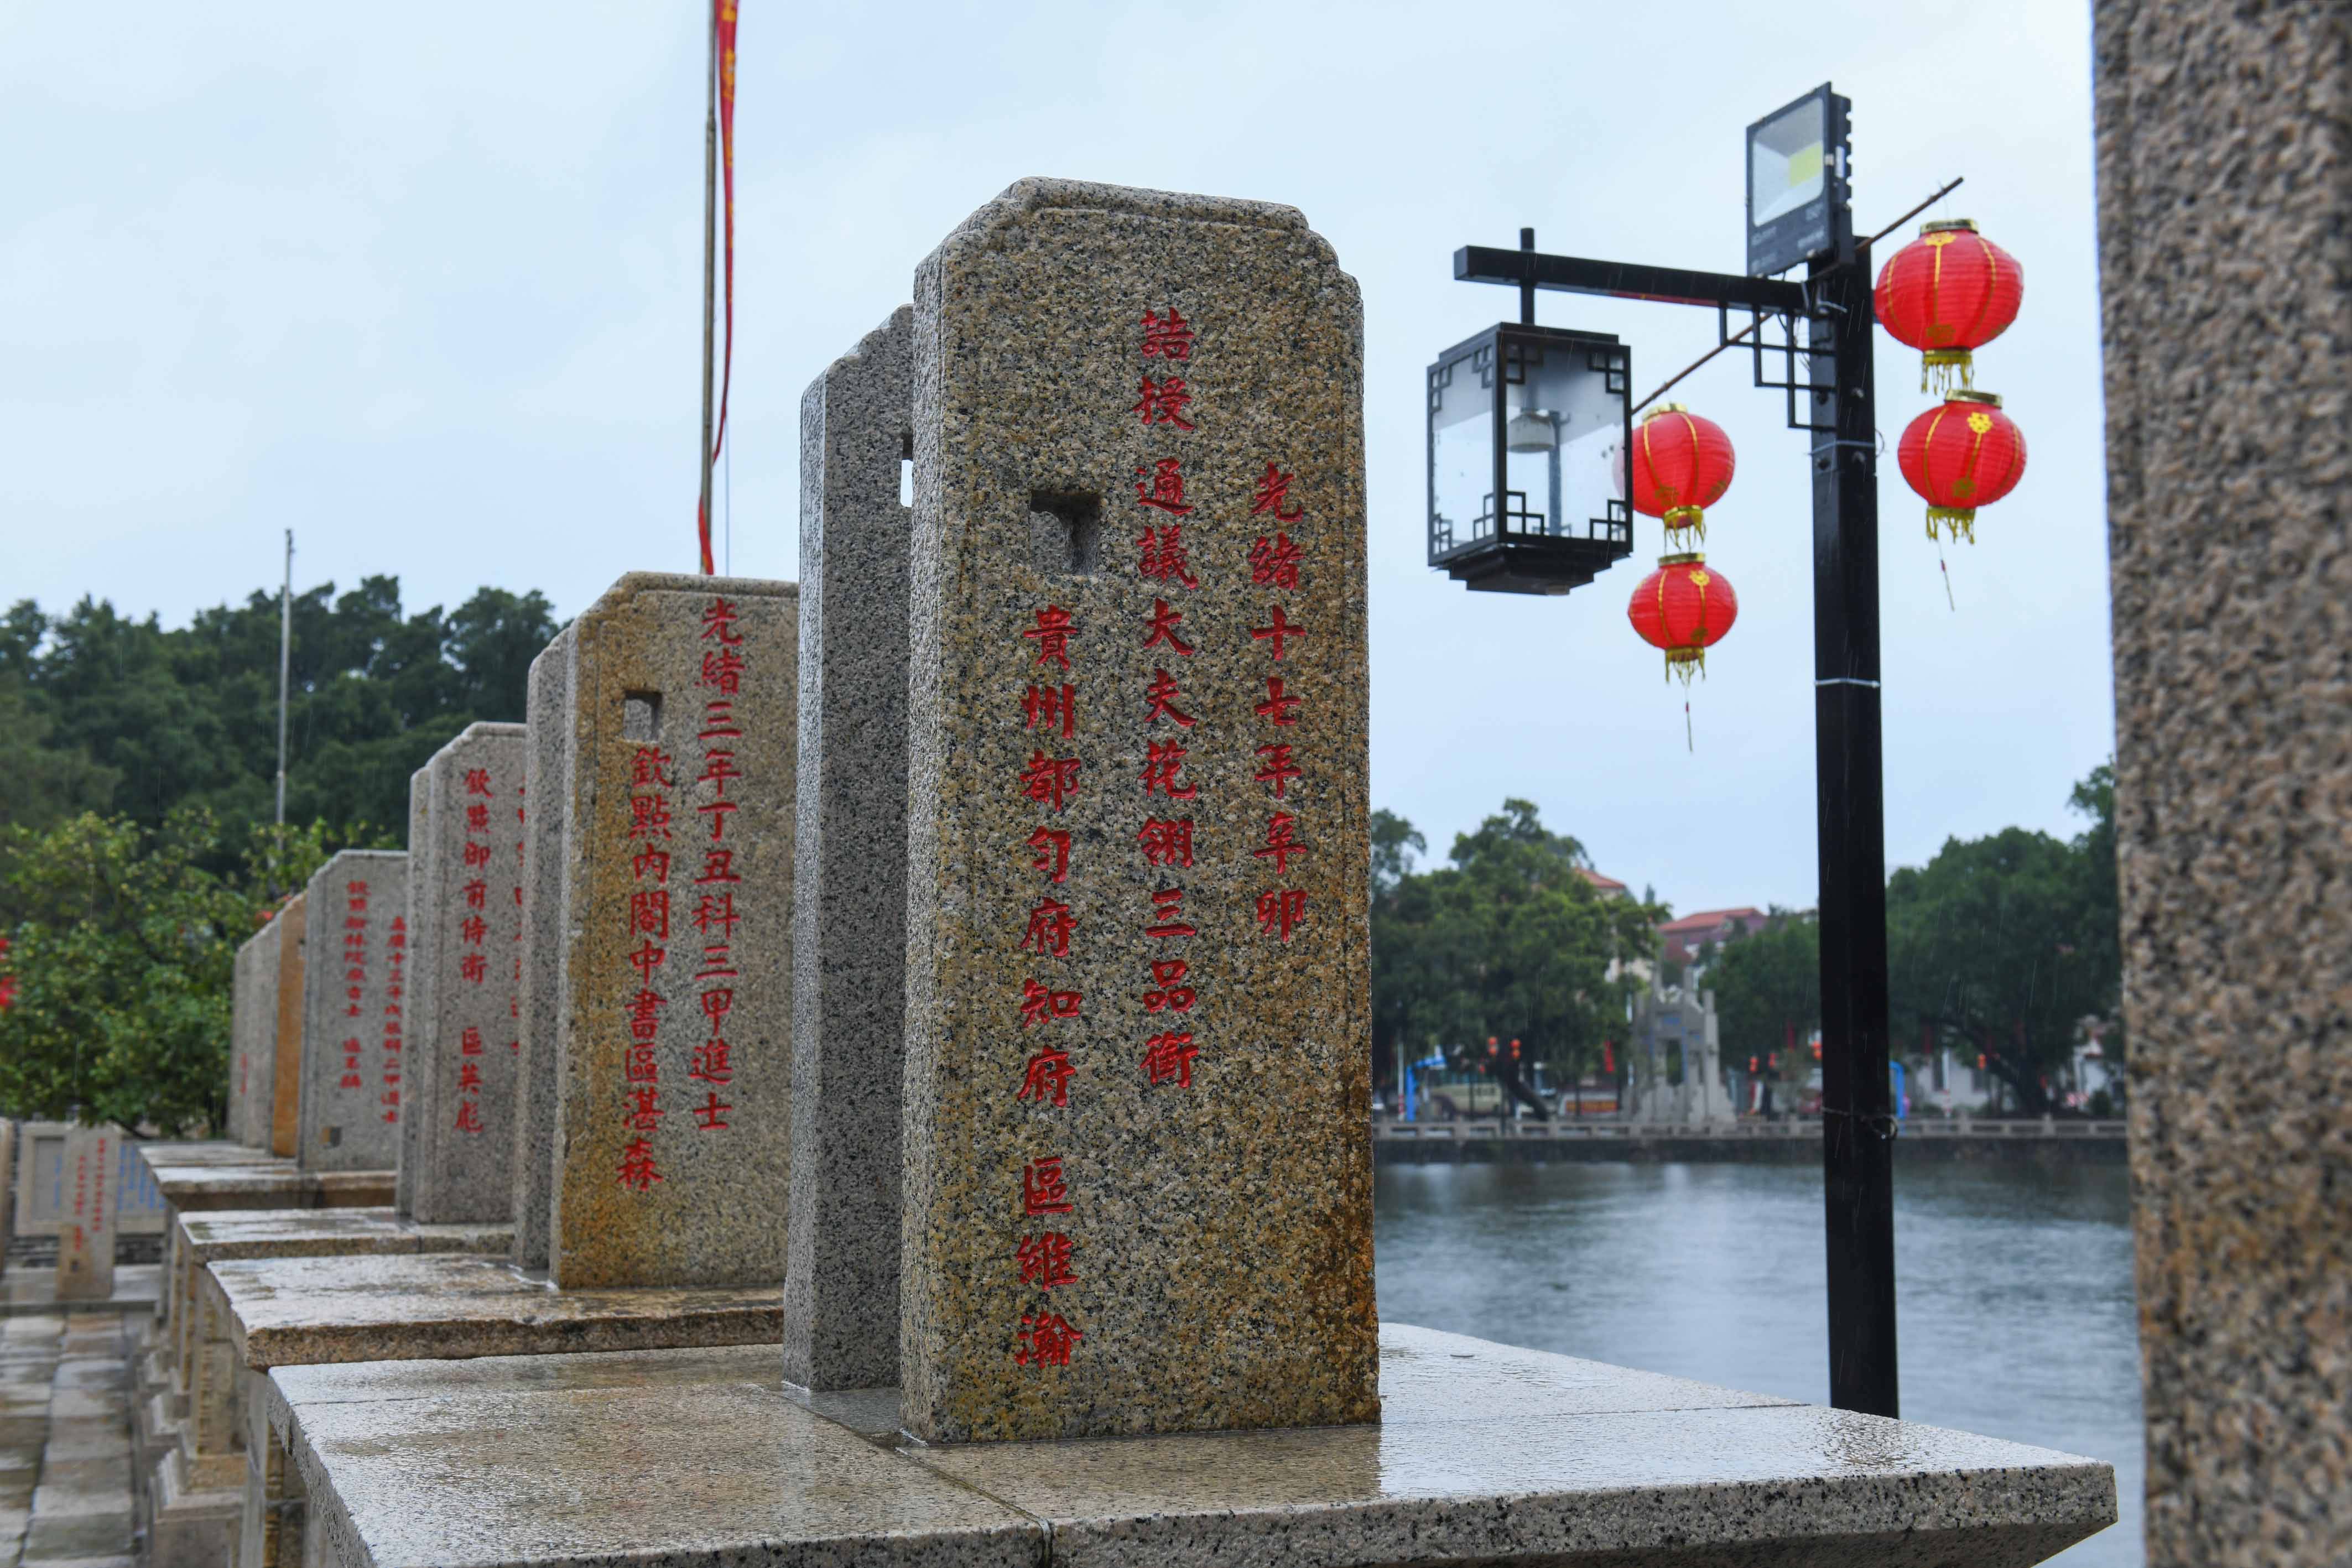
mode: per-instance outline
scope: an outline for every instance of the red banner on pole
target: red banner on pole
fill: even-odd
[[[725,345],[715,434],[708,462],[715,466],[725,445],[729,392],[731,387],[734,235],[733,143],[738,0],[714,0],[713,43],[718,89],[724,228],[723,271]],[[703,502],[698,499],[698,528],[701,572],[706,576],[716,574],[712,545],[712,519]]]

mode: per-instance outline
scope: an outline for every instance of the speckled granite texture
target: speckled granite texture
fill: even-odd
[[[513,1111],[520,1053],[524,785],[527,732],[521,725],[480,723],[470,726],[435,755],[425,768],[425,820],[411,840],[410,921],[412,940],[408,1115],[404,1118],[403,1185],[407,1186],[413,1149],[415,1178],[405,1212],[427,1224],[479,1224],[505,1220],[512,1209]]]
[[[268,1152],[278,1157],[293,1157],[299,1145],[301,1086],[306,1024],[307,896],[299,893],[289,900],[272,922],[278,934],[278,950],[274,972],[277,998],[277,1024],[268,1042],[268,1059],[274,1065],[274,1086],[269,1093]]]
[[[819,1391],[896,1385],[898,1377],[898,1279],[906,929],[907,646],[909,509],[899,502],[902,458],[911,451],[911,308],[903,307],[807,388],[802,404],[799,764],[794,905],[793,1131],[783,1362],[786,1381]]]
[[[2343,414],[2352,371],[2352,44],[2341,5],[2307,0],[2246,7],[2198,0],[2103,0],[2094,6],[2117,740],[2117,810],[2147,1458],[2147,1560],[2160,1566],[2352,1563],[2352,560],[2343,508],[2352,443]]]
[[[223,1130],[229,1140],[242,1144],[247,1142],[247,1129],[254,1120],[247,1111],[256,1072],[255,1034],[261,1013],[255,967],[266,931],[257,931],[237,948],[233,964],[229,1072],[226,1117]],[[274,1026],[274,987],[270,995],[270,1019]]]
[[[1291,207],[1051,181],[1022,181],[961,226],[917,273],[903,1364],[908,1428],[931,1441],[1364,1422],[1377,1418],[1368,1100],[1366,669],[1360,296],[1327,245]],[[1161,333],[1174,312],[1193,336]]]
[[[410,1066],[404,1087],[404,1113],[399,1124],[395,1177],[394,1208],[404,1215],[413,1212],[415,1187],[423,1162],[419,1145],[420,1130],[430,1115],[431,1086],[421,1064],[429,1046],[434,929],[420,920],[420,885],[426,875],[431,817],[431,773],[429,766],[415,770],[410,777],[408,822],[405,843],[410,855],[410,873],[407,881],[409,961],[404,1008],[408,1027],[405,1051]]]
[[[121,1132],[110,1124],[97,1127],[73,1126],[64,1143],[60,1221],[56,1271],[56,1291],[58,1301],[108,1301],[114,1290]]]
[[[574,622],[562,860],[565,941],[556,1073],[550,1276],[562,1288],[782,1284],[789,1169],[797,592],[792,583],[630,573]]]
[[[1387,1324],[1381,1354],[1382,1426],[895,1450],[778,1390],[756,1349],[278,1369],[259,1396],[270,1431],[289,1443],[310,1495],[311,1528],[352,1560],[398,1563],[656,1562],[675,1568],[760,1562],[1262,1568],[1341,1568],[1398,1563],[1609,1564],[1619,1567],[2022,1568],[2115,1520],[2112,1469],[2072,1456]]]
[[[520,1052],[513,1121],[511,1215],[515,1228],[514,1260],[521,1268],[537,1271],[548,1269],[555,1126],[555,1074],[568,924],[563,912],[563,812],[529,812],[525,834]],[[569,625],[532,661],[527,690],[526,801],[569,800],[569,694],[576,640]]]
[[[298,1163],[305,1171],[394,1171],[398,1155],[399,1101],[404,1070],[407,856],[403,852],[343,851],[315,873],[306,890],[306,970]]]
[[[772,1286],[560,1290],[524,1278],[503,1260],[462,1253],[345,1257],[301,1257],[215,1262],[208,1270],[230,1320],[230,1335],[242,1364],[254,1368],[331,1362],[460,1358],[753,1343],[774,1349],[782,1324],[778,1293]]]

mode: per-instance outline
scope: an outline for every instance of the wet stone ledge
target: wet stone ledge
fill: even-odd
[[[775,1346],[278,1368],[270,1376],[266,1417],[307,1495],[300,1561],[412,1564],[659,1562],[670,1568],[762,1563],[1118,1565],[1318,1568],[1416,1562],[1680,1565],[2021,1565],[2039,1562],[2116,1520],[2113,1470],[2103,1462],[1390,1323],[1381,1333],[1381,1426],[927,1448],[888,1433],[884,1393],[794,1397],[777,1383]]]

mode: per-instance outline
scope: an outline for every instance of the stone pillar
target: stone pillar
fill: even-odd
[[[60,1228],[56,1281],[58,1301],[107,1301],[113,1293],[116,1225],[121,1135],[110,1124],[93,1128],[76,1125],[66,1136],[62,1225]]]
[[[2340,4],[2294,0],[2252,8],[2205,0],[2099,0],[2094,10],[2117,750],[2116,810],[2145,1408],[2148,1562],[2158,1565],[2330,1564],[2352,1561],[2352,700],[2347,700],[2347,389],[2352,379],[2351,145],[2341,109],[2352,82]]]
[[[1061,182],[1022,181],[954,232],[917,272],[902,1364],[906,1423],[928,1441],[1362,1423],[1378,1417],[1369,1103],[1367,707],[1360,293],[1293,208]]]
[[[390,1170],[395,1166],[404,1065],[407,946],[405,853],[346,850],[333,856],[310,881],[305,894],[306,974],[298,1161],[306,1171]]]
[[[231,1142],[247,1142],[247,1105],[255,1069],[252,1034],[257,1015],[254,969],[255,959],[264,935],[257,931],[238,947],[233,962],[229,1073],[223,1134]]]
[[[564,798],[538,807],[561,816],[563,927],[555,1076],[550,1274],[560,1288],[782,1284],[789,1172],[797,591],[791,583],[631,573],[584,612],[572,628]]]
[[[906,948],[906,711],[909,509],[899,502],[901,461],[911,455],[911,308],[903,307],[807,388],[802,406],[799,768],[794,899],[793,1150],[783,1355],[785,1380],[814,1390],[895,1385],[898,1376],[899,1169]]]
[[[514,1263],[529,1272],[549,1269],[556,1100],[555,1075],[569,924],[562,905],[565,811],[551,808],[530,813],[524,842],[520,1054],[516,1082],[511,1166]],[[569,707],[575,639],[569,625],[532,661],[527,686],[527,739],[524,790],[527,802],[562,802],[571,799],[568,768],[572,728]]]
[[[514,1091],[520,1048],[525,727],[520,724],[473,724],[436,753],[413,784],[409,912],[411,944],[408,1051],[412,1095],[404,1122],[402,1184],[410,1214],[422,1224],[475,1224],[504,1220],[511,1213]]]
[[[267,1103],[267,1149],[276,1156],[292,1157],[299,1148],[306,999],[307,899],[299,893],[287,902],[272,922],[277,933],[276,957],[262,959],[265,995],[275,985],[276,1019],[264,1059],[270,1066],[272,1084]]]
[[[431,839],[430,766],[415,770],[410,777],[406,848],[411,859],[407,886],[408,970],[404,1011],[408,1026],[405,1053],[412,1063],[420,1063],[429,1052],[429,1020],[435,929],[420,915],[420,883],[425,875]],[[420,1129],[430,1117],[431,1077],[419,1065],[405,1074],[404,1114],[399,1127],[394,1203],[396,1214],[414,1218],[415,1185],[425,1159],[419,1145]]]

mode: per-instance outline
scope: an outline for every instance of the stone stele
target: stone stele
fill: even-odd
[[[225,1130],[227,1140],[244,1144],[248,1120],[247,1106],[254,1067],[253,1032],[257,1014],[254,965],[264,934],[257,931],[237,948],[233,964],[229,1080]]]
[[[631,573],[584,612],[572,628],[564,796],[539,806],[562,816],[563,943],[555,1076],[550,1275],[560,1288],[780,1285],[784,1272],[790,1120],[798,591],[786,582]]]
[[[407,891],[408,964],[405,1006],[409,1026],[405,1055],[418,1062],[428,1051],[433,928],[420,920],[419,884],[424,873],[424,852],[430,840],[431,774],[429,765],[412,773],[409,792],[409,818],[405,842],[411,857]],[[420,1068],[406,1074],[405,1113],[399,1126],[394,1202],[395,1212],[405,1217],[413,1213],[415,1185],[424,1161],[418,1142],[419,1129],[429,1117],[430,1077]]]
[[[798,821],[794,898],[793,1132],[783,1363],[786,1381],[821,1390],[894,1385],[898,1378],[899,1195],[906,940],[906,718],[909,509],[899,501],[901,461],[911,453],[911,308],[902,307],[808,387],[803,400]]]
[[[114,1287],[120,1148],[120,1133],[110,1125],[92,1128],[77,1125],[67,1135],[64,1153],[63,1222],[60,1228],[56,1278],[57,1299],[61,1301],[110,1300]]]
[[[2147,1450],[2147,1561],[2158,1568],[2352,1563],[2352,703],[2345,651],[2352,632],[2345,480],[2352,442],[2342,411],[2352,373],[2352,315],[2342,279],[2352,262],[2352,152],[2339,108],[2352,86],[2341,4],[2293,0],[2255,8],[2201,0],[2105,0],[2093,7],[2117,760],[2115,795]]]
[[[520,1053],[515,1088],[512,1168],[513,1261],[526,1271],[543,1272],[549,1266],[556,1101],[555,1076],[568,925],[563,912],[564,812],[549,810],[528,814],[524,844]],[[576,639],[567,625],[530,665],[527,689],[525,800],[569,800],[570,690]]]
[[[404,1161],[413,1135],[417,1161],[408,1212],[422,1225],[481,1224],[507,1219],[512,1207],[513,1110],[520,1054],[524,776],[528,734],[521,724],[472,724],[428,761],[423,832],[412,837],[409,892],[412,942],[409,1047],[411,1098],[404,1126]]]
[[[407,948],[406,854],[395,852],[343,851],[313,874],[305,893],[306,971],[298,1164],[306,1171],[392,1171],[395,1166],[404,1057]]]
[[[1326,243],[1288,206],[1032,179],[1016,184],[953,233],[917,272],[902,1369],[907,1427],[925,1440],[1057,1437],[1369,1422],[1378,1417],[1369,1103],[1367,683],[1360,293]]]
[[[230,1135],[235,1141],[265,1154],[271,1151],[277,1084],[276,1061],[278,1030],[278,990],[285,947],[285,915],[281,910],[239,952],[243,980],[233,1004],[232,1040],[236,1053],[233,1073]]]
[[[265,957],[262,972],[274,977],[277,1023],[270,1036],[268,1055],[273,1083],[267,1101],[268,1134],[259,1145],[274,1156],[293,1157],[299,1147],[306,998],[307,899],[299,892],[284,904],[273,921],[278,945],[274,969]]]

